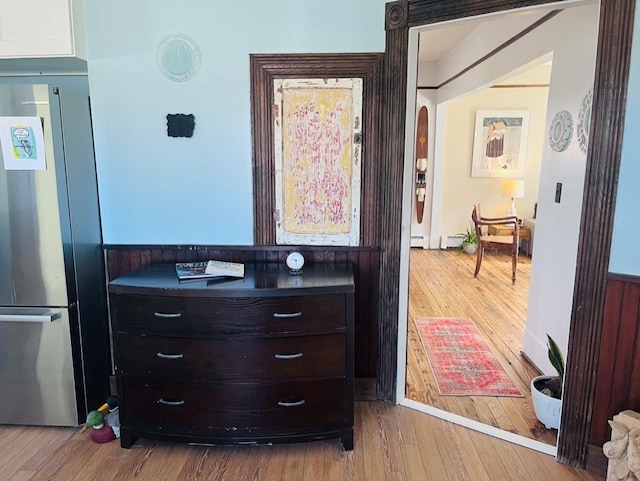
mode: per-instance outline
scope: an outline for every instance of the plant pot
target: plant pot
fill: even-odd
[[[562,405],[562,401],[542,393],[536,386],[537,384],[544,385],[545,381],[554,377],[555,376],[544,375],[535,377],[531,382],[531,394],[534,411],[538,420],[544,424],[547,429],[558,429],[560,424],[560,418]]]
[[[463,251],[468,254],[475,254],[477,249],[477,245],[472,243],[468,243],[470,244],[465,244],[463,247]]]

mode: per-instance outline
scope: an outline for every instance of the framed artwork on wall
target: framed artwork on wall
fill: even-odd
[[[522,177],[525,171],[527,142],[529,119],[529,112],[525,110],[479,110],[476,112],[471,175],[473,177]]]
[[[362,78],[303,79],[274,79],[274,112],[275,202],[276,243],[287,245],[325,245],[358,246],[360,241],[360,209],[362,134]]]

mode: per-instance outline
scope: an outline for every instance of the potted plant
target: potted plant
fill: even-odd
[[[474,254],[477,249],[477,241],[476,232],[474,227],[475,226],[471,225],[467,227],[466,232],[463,236],[462,242],[458,248],[468,254]]]
[[[548,429],[559,429],[562,401],[562,392],[564,379],[565,365],[565,359],[557,343],[547,334],[548,346],[548,354],[549,360],[557,372],[557,376],[547,375],[536,376],[531,382],[531,392],[533,405],[536,416]]]

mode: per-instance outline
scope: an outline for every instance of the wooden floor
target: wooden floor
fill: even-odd
[[[431,481],[512,481],[595,481],[599,479],[586,472],[557,463],[553,457],[478,433],[407,408],[380,402],[357,402],[355,412],[355,450],[345,453],[337,440],[302,444],[249,447],[197,446],[175,443],[140,440],[129,450],[119,448],[119,441],[102,444],[92,443],[89,432],[80,433],[80,429],[0,426],[0,481],[35,481],[46,480],[69,481],[127,480],[164,481],[224,480],[229,481]]]
[[[410,271],[408,337],[407,398],[551,445],[556,445],[557,431],[547,429],[536,419],[530,399],[530,380],[539,373],[521,354],[526,319],[531,259],[526,256],[519,256],[516,285],[511,284],[511,257],[507,254],[486,253],[478,278],[473,278],[476,256],[465,254],[457,250],[426,250],[413,248],[410,254]],[[474,322],[498,359],[525,397],[445,396],[440,395],[413,320],[416,316],[433,317],[470,317]]]

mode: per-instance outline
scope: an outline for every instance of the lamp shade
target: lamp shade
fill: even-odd
[[[502,183],[502,196],[510,198],[524,198],[524,180],[504,180]]]

